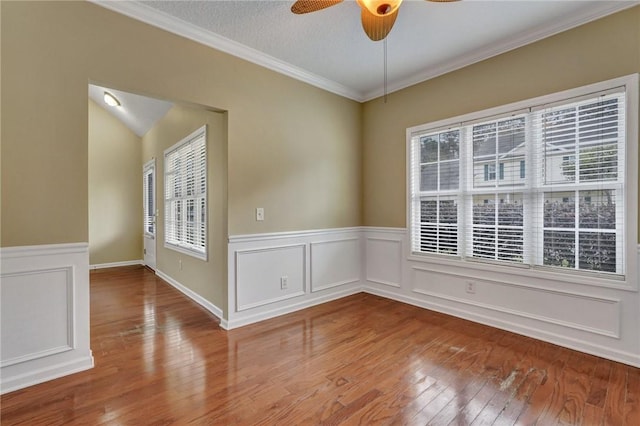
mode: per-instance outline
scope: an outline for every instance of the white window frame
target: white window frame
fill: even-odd
[[[542,278],[573,283],[630,290],[638,290],[638,237],[638,214],[637,210],[638,200],[638,96],[639,74],[633,74],[627,76],[493,108],[418,126],[408,128],[406,132],[406,160],[407,168],[406,207],[408,232],[407,245],[408,260],[460,268],[472,274],[474,270],[492,272],[499,272],[512,275]],[[413,204],[412,181],[415,172],[412,156],[412,139],[416,134],[432,132],[459,127],[461,123],[469,124],[475,122],[487,121],[493,118],[530,111],[538,106],[558,102],[614,89],[623,86],[625,94],[626,141],[625,150],[625,208],[621,213],[625,238],[624,242],[625,272],[623,276],[588,273],[577,270],[566,271],[559,268],[531,267],[487,262],[434,253],[420,253],[412,251],[413,225],[416,212]],[[528,164],[525,171],[526,181],[532,179],[535,164]],[[460,178],[461,186],[464,179],[469,179],[474,172],[462,169]],[[525,232],[535,238],[535,232],[525,223]],[[469,209],[462,206],[461,210],[462,214],[470,215]],[[460,244],[465,244],[461,230],[459,237]],[[460,146],[461,156],[464,151],[468,155],[468,149]],[[463,204],[461,199],[458,204]]]
[[[163,193],[164,207],[164,247],[186,254],[205,261],[208,259],[208,188],[207,127],[206,124],[164,151],[164,162],[163,175],[164,189]],[[182,188],[180,197],[170,196],[170,176],[175,172],[168,163],[168,156],[187,145],[204,143],[204,156],[202,160],[204,164],[204,188],[202,192],[196,192],[197,183],[194,176],[194,194],[186,194],[187,175],[181,175],[180,184]],[[187,203],[193,203],[195,207],[194,216],[201,218],[203,236],[199,244],[194,244],[187,241],[188,230],[187,215]],[[171,239],[170,225],[177,221],[171,219],[175,213],[172,209],[174,200],[179,203],[182,218],[178,220],[176,226],[179,231],[179,238]],[[197,228],[192,228],[191,232],[198,232]],[[204,200],[204,207],[199,201]]]
[[[156,212],[157,208],[157,201],[155,196],[157,175],[155,168],[155,159],[152,159],[143,165],[143,221],[144,235],[151,237],[155,237],[157,232]],[[148,213],[149,194],[150,189],[153,203],[153,211]],[[147,176],[150,172],[153,174],[152,188],[148,189]],[[148,227],[152,224],[153,232],[149,232]]]

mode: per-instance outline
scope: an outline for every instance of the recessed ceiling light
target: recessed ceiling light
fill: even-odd
[[[108,105],[113,107],[121,105],[120,101],[113,95],[110,93],[105,91],[104,94],[104,102]]]

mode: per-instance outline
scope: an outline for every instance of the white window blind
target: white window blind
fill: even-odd
[[[542,205],[533,216],[533,223],[539,248],[537,255],[538,263],[543,265],[623,274],[625,269],[623,252],[624,242],[623,214],[625,206],[624,187],[625,165],[625,97],[623,92],[614,92],[559,105],[544,106],[533,114],[536,161],[541,168],[536,184],[540,189],[536,197],[537,203]]]
[[[155,199],[154,195],[155,189],[155,161],[153,160],[143,166],[143,220],[144,232],[148,235],[155,236],[155,225],[156,227],[155,214],[156,208],[154,203]]]
[[[164,152],[165,202],[165,246],[171,248],[182,251],[202,259],[206,259],[207,253],[207,166],[206,143],[206,125],[193,133]]]
[[[626,251],[624,214],[626,200],[625,165],[626,140],[625,87],[563,99],[554,99],[552,103],[505,111],[486,120],[476,119],[443,128],[423,126],[408,132],[410,146],[409,187],[409,210],[412,252],[454,257],[462,259],[556,270],[588,272],[611,276],[624,276]]]

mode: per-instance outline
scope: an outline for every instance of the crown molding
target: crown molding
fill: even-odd
[[[485,49],[476,51],[471,54],[462,56],[437,66],[429,68],[419,73],[404,79],[388,82],[388,94],[411,86],[499,55],[560,33],[626,9],[639,5],[639,0],[612,2],[604,3],[593,9],[572,16],[568,19],[553,21],[544,26],[498,44],[489,46]],[[383,88],[364,93],[363,103],[384,95]]]
[[[87,0],[93,3],[110,10],[183,37],[290,77],[335,94],[360,102],[366,102],[384,95],[383,87],[367,92],[361,92],[297,67],[254,49],[196,26],[185,21],[135,1]],[[408,87],[524,46],[573,28],[640,4],[640,0],[623,1],[605,2],[580,14],[575,14],[568,19],[552,21],[544,26],[505,41],[457,58],[442,64],[427,69],[403,79],[388,82],[388,93],[392,93]]]
[[[359,102],[364,102],[363,94],[360,92],[292,65],[257,50],[203,29],[185,21],[135,1],[87,0],[90,2],[102,7],[196,42],[293,78],[319,88]]]

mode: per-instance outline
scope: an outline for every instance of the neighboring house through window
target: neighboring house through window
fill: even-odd
[[[626,182],[627,176],[637,176],[636,164],[626,156],[630,150],[637,156],[637,141],[627,136],[627,129],[637,129],[637,117],[627,116],[628,90],[636,92],[637,76],[596,85],[599,90],[594,92],[594,86],[551,95],[526,102],[408,129],[409,159],[409,209],[412,253],[454,256],[464,261],[496,262],[501,265],[542,267],[557,271],[586,271],[601,277],[624,277],[629,271],[627,265],[635,250],[629,235],[635,235],[637,226],[626,212],[637,205],[637,182]],[[627,173],[630,166],[635,173]]]

